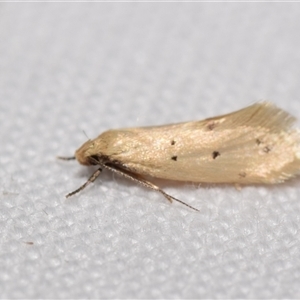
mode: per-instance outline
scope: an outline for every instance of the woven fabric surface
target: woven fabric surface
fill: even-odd
[[[82,143],[108,129],[163,124],[202,119],[236,110],[260,100],[269,100],[300,119],[300,38],[299,3],[96,3],[1,3],[0,8],[0,278],[1,298],[288,298],[300,298],[300,178],[275,186],[249,186],[239,190],[229,185],[175,183],[155,180],[165,191],[199,209],[197,213],[177,203],[170,204],[161,195],[111,173],[103,172],[96,182],[77,195],[66,200],[64,195],[79,187],[93,172],[93,168],[81,166],[75,161],[57,161],[56,155],[71,156]]]

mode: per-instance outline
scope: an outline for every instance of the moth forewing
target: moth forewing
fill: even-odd
[[[136,148],[131,148],[131,154],[121,155],[115,158],[124,163],[126,167],[141,174],[160,178],[183,181],[248,184],[257,183],[274,183],[279,182],[298,173],[300,168],[299,151],[299,132],[289,128],[295,119],[285,112],[267,103],[259,103],[234,113],[198,122],[190,122],[160,127],[133,129],[136,135],[135,139],[143,142]]]
[[[228,114],[204,120],[152,127],[133,128],[107,131],[103,133],[95,139],[86,142],[75,153],[76,159],[83,165],[97,164],[101,167],[118,173],[160,192],[169,200],[181,201],[167,194],[158,187],[143,178],[143,175],[172,180],[197,182],[247,184],[260,183],[270,184],[283,181],[298,174],[300,169],[300,135],[298,131],[291,128],[295,119],[286,112],[267,102],[254,104],[241,110]],[[88,182],[92,182],[99,176],[100,171],[92,175]],[[85,184],[75,192],[85,188]]]

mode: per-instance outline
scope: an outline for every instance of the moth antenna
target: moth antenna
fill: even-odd
[[[85,135],[88,140],[90,140],[90,139],[84,130],[82,130],[83,134]]]
[[[71,157],[67,157],[57,156],[57,159],[66,160],[74,160],[77,158],[75,156]]]

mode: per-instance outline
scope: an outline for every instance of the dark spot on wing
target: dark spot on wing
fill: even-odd
[[[262,143],[260,139],[256,139],[256,144],[259,145]]]
[[[176,141],[175,143],[175,140],[172,140],[171,143],[171,145],[175,145]]]
[[[216,123],[213,121],[212,121],[207,124],[207,128],[210,130],[212,130],[216,127]]]
[[[215,150],[212,154],[212,158],[215,159],[222,154],[219,153],[221,152],[216,151]]]
[[[177,161],[177,156],[172,156],[171,158],[172,160]]]
[[[268,146],[267,146],[263,148],[263,150],[265,153],[269,153],[271,150],[272,149]]]

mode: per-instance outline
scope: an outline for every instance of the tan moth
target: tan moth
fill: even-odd
[[[231,183],[240,185],[247,184],[273,184],[282,182],[298,174],[300,170],[300,132],[291,128],[295,120],[291,115],[268,102],[260,102],[232,113],[202,120],[168,125],[110,130],[103,133],[96,138],[85,142],[75,153],[75,157],[58,157],[65,160],[76,159],[83,165],[98,165],[99,167],[83,185],[65,197],[71,196],[80,191],[99,176],[103,168],[122,175],[162,194],[170,201],[174,200],[184,204],[191,208],[196,209],[168,194],[143,176],[170,180],[202,183]]]

